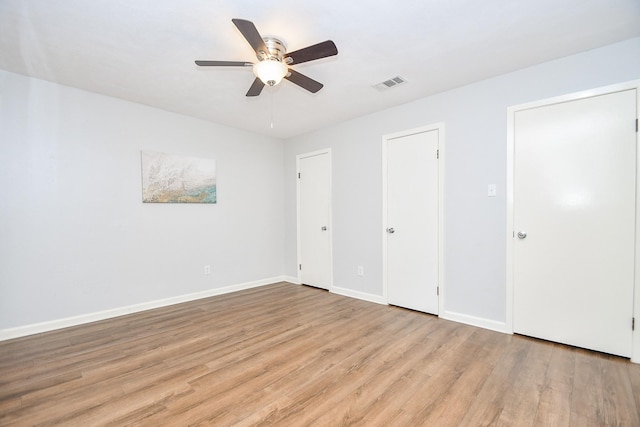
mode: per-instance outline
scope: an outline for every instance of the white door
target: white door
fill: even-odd
[[[330,172],[330,151],[298,156],[299,244],[299,270],[301,283],[329,290],[331,283],[331,251],[330,208],[331,181]]]
[[[513,319],[514,332],[572,345],[627,357],[631,355],[633,305],[636,157],[636,90],[624,91],[524,110],[515,112],[514,173]]]
[[[439,132],[437,129],[386,140],[386,158],[387,172],[386,201],[387,215],[386,248],[387,299],[390,304],[434,314],[438,314],[438,214],[439,210],[438,203],[438,156]]]

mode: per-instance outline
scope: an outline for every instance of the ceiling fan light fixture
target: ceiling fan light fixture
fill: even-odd
[[[275,59],[261,61],[253,65],[253,71],[256,77],[258,77],[265,85],[274,86],[281,82],[282,79],[287,75],[288,69],[284,63]]]
[[[252,97],[259,96],[265,86],[274,86],[278,84],[285,78],[290,82],[312,93],[316,93],[323,87],[321,83],[289,67],[299,64],[336,55],[338,51],[333,41],[329,40],[288,53],[286,45],[282,40],[271,36],[262,37],[253,23],[247,20],[235,18],[231,20],[255,52],[259,62],[255,63],[238,61],[196,60],[196,65],[201,66],[228,67],[243,67],[252,66],[255,79],[245,96]]]

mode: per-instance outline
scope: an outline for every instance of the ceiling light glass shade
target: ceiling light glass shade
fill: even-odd
[[[265,84],[271,86],[277,85],[287,73],[287,66],[282,62],[275,60],[266,60],[253,64],[253,73]]]

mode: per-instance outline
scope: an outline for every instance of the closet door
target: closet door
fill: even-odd
[[[330,215],[331,183],[330,152],[312,153],[298,157],[298,203],[299,225],[299,275],[301,283],[324,289],[330,289],[332,276]]]
[[[438,178],[438,155],[439,133],[437,129],[386,140],[386,152],[387,178],[386,204],[387,212],[386,247],[386,265],[388,303],[433,314],[438,314],[438,238],[439,191]]]
[[[572,345],[627,357],[631,355],[632,337],[636,176],[636,90],[629,90],[518,111],[515,115],[514,170],[514,303],[513,308],[514,332]]]

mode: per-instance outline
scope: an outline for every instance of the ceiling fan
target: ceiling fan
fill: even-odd
[[[195,63],[200,66],[236,66],[243,67],[252,66],[256,78],[246,94],[247,97],[259,96],[265,85],[276,86],[283,78],[313,93],[318,92],[324,85],[294,70],[290,66],[331,56],[337,55],[338,51],[333,41],[329,40],[288,53],[284,42],[274,37],[261,37],[255,26],[251,21],[240,19],[232,19],[232,21],[247,41],[255,51],[258,63],[235,61],[196,60]]]

